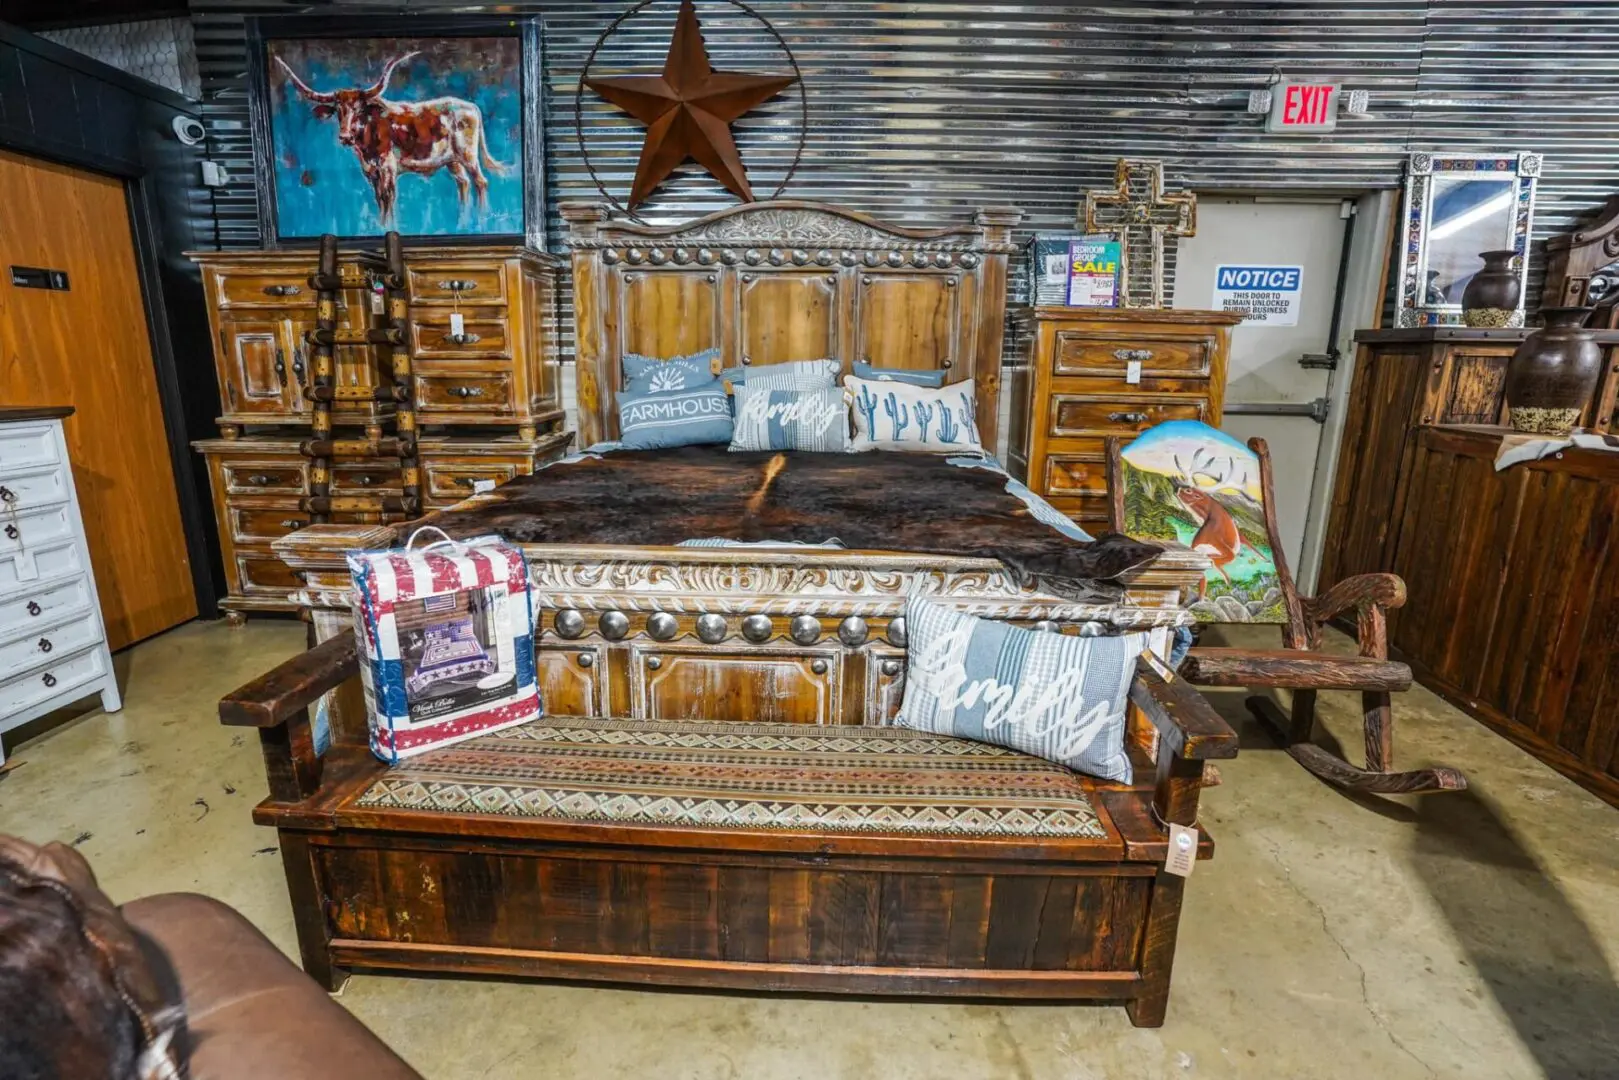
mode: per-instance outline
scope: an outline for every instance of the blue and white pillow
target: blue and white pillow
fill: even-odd
[[[843,380],[853,400],[855,433],[851,449],[858,451],[885,450],[949,453],[983,453],[975,418],[975,385],[972,379],[938,388],[920,387],[901,382],[864,380],[851,375]]]
[[[841,366],[838,361],[830,359],[783,362],[774,364],[727,368],[722,372],[721,377],[729,379],[734,387],[744,385],[774,389],[799,390],[819,389],[835,385]]]
[[[720,349],[716,347],[692,354],[664,359],[653,358],[631,353],[623,356],[621,366],[625,381],[625,391],[632,394],[642,394],[695,388],[717,380],[711,366],[720,354]]]
[[[907,670],[898,724],[916,729],[1001,745],[1053,761],[1103,779],[1130,783],[1132,770],[1126,751],[1126,702],[1139,654],[1148,647],[1149,634],[1133,633],[1111,637],[1083,637],[1030,630],[965,614],[914,596],[907,601]]]
[[[868,363],[857,361],[852,364],[852,372],[855,377],[866,380],[901,382],[913,385],[937,388],[943,385],[945,373],[942,369],[931,370],[876,367]]]
[[[849,419],[843,390],[835,385],[811,390],[776,389],[749,382],[735,388],[735,429],[729,449],[733,451],[798,450],[825,452],[845,452],[849,445]]]
[[[706,443],[726,443],[732,438],[733,429],[729,398],[720,382],[712,381],[692,389],[642,394],[620,394],[617,399],[620,433],[618,449],[659,449]]]

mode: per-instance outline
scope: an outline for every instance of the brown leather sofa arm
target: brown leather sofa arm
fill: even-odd
[[[1399,576],[1389,573],[1370,573],[1353,576],[1336,583],[1318,597],[1301,598],[1307,625],[1308,645],[1319,649],[1321,628],[1328,622],[1352,608],[1357,613],[1357,636],[1362,656],[1387,659],[1386,611],[1404,606],[1407,595],[1405,583]]]
[[[1160,758],[1171,755],[1187,760],[1198,761],[1236,757],[1238,750],[1237,734],[1191,684],[1144,657],[1137,660],[1137,673],[1130,690],[1130,699],[1151,721],[1160,735]]]
[[[359,673],[359,665],[356,642],[351,634],[342,634],[296,656],[224,697],[219,704],[220,719],[224,725],[267,728],[281,725],[304,710],[321,696]]]

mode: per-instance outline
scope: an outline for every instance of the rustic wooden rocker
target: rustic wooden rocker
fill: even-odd
[[[1446,766],[1394,771],[1391,693],[1408,689],[1413,679],[1408,665],[1388,659],[1386,612],[1405,604],[1405,582],[1390,573],[1363,574],[1341,581],[1316,598],[1299,595],[1287,566],[1276,525],[1270,457],[1264,439],[1252,438],[1247,446],[1198,421],[1171,421],[1145,431],[1129,442],[1117,437],[1108,439],[1108,477],[1112,528],[1133,537],[1182,543],[1209,556],[1213,565],[1206,575],[1203,593],[1192,605],[1201,623],[1268,623],[1281,625],[1283,649],[1193,647],[1179,673],[1197,686],[1286,689],[1293,691],[1290,717],[1267,695],[1252,695],[1245,701],[1250,711],[1308,771],[1342,789],[1381,794],[1459,791],[1468,785],[1461,771]],[[1317,692],[1324,690],[1359,691],[1362,698],[1366,767],[1361,769],[1313,741]],[[1321,630],[1328,622],[1352,610],[1357,617],[1359,656],[1321,652]]]

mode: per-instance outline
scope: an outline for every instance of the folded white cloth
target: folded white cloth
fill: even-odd
[[[1495,471],[1501,471],[1515,464],[1542,459],[1572,447],[1602,451],[1619,452],[1619,437],[1577,432],[1565,437],[1549,437],[1524,434],[1510,434],[1503,437],[1495,461]]]

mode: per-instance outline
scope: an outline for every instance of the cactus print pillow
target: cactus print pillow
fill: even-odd
[[[716,381],[717,377],[711,366],[720,354],[719,348],[711,348],[694,354],[661,359],[628,353],[623,356],[621,366],[625,382],[624,391],[631,394],[664,393],[677,390],[694,389]]]
[[[922,387],[900,382],[866,380],[850,375],[843,380],[853,402],[855,433],[851,448],[856,451],[881,450],[944,453],[984,453],[975,419],[975,385],[972,379],[937,388]]]

